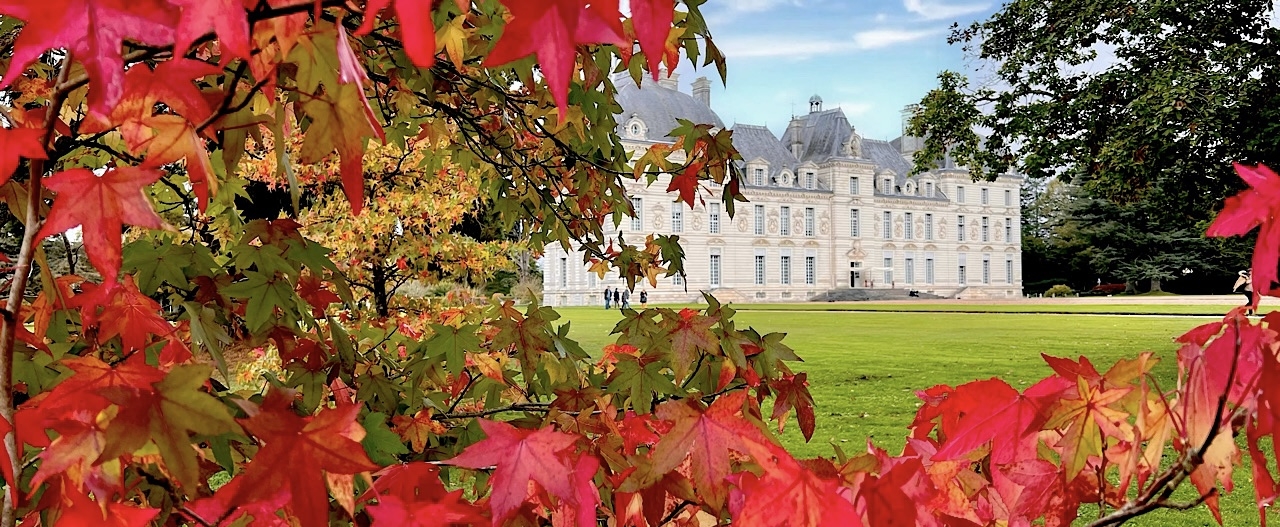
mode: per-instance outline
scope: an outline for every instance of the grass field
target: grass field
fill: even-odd
[[[999,376],[1017,387],[1024,387],[1052,373],[1040,357],[1041,353],[1066,357],[1088,356],[1102,370],[1115,361],[1151,349],[1162,359],[1155,371],[1163,386],[1172,386],[1176,371],[1173,338],[1205,320],[1179,316],[1116,316],[1033,314],[1030,306],[963,306],[1005,308],[1024,307],[1025,311],[981,314],[942,312],[947,304],[921,303],[906,305],[854,304],[809,304],[818,310],[801,311],[802,305],[747,306],[735,317],[738,327],[752,326],[761,332],[786,332],[786,341],[806,362],[794,366],[808,373],[817,409],[817,430],[811,443],[802,440],[792,418],[782,439],[797,456],[832,456],[834,443],[851,452],[860,451],[868,437],[892,453],[900,452],[917,406],[915,391],[940,383],[953,384]],[[614,339],[608,334],[619,318],[618,312],[594,308],[563,308],[559,311],[572,323],[572,335],[592,354]],[[1248,468],[1237,468],[1235,493],[1222,499],[1225,526],[1259,524],[1253,500]],[[1217,524],[1203,507],[1192,512],[1152,514],[1131,524],[1149,526],[1207,526]],[[1151,309],[1191,307],[1210,313],[1214,306],[1142,305],[1133,310],[1142,313],[1162,313]],[[915,307],[915,312],[888,311],[894,307]],[[832,309],[851,306],[862,311]],[[1071,306],[1120,308],[1126,306]],[[1189,492],[1182,499],[1195,497]]]

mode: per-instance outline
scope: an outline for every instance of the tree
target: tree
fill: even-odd
[[[1070,523],[1083,503],[1099,504],[1101,526],[1174,504],[1168,499],[1188,478],[1212,507],[1238,456],[1232,435],[1243,428],[1254,456],[1266,457],[1259,440],[1275,437],[1280,364],[1272,350],[1280,336],[1237,311],[1183,335],[1179,380],[1168,392],[1148,382],[1154,358],[1147,354],[1100,372],[1088,361],[1045,357],[1055,373],[1021,393],[999,379],[925,389],[907,449],[896,456],[877,448],[833,459],[798,460],[780,446],[774,431],[794,421],[808,439],[817,418],[808,383],[783,335],[735,325],[734,310],[707,295],[705,309],[627,311],[598,358],[581,349],[551,308],[504,301],[367,312],[349,294],[365,263],[377,266],[395,256],[383,238],[415,210],[430,214],[421,231],[437,238],[462,203],[476,203],[507,231],[526,233],[533,252],[551,242],[581,247],[598,272],[618,272],[632,282],[681,272],[679,240],[655,236],[635,245],[605,237],[606,225],[632,214],[622,177],[663,182],[686,207],[700,199],[741,200],[731,132],[683,121],[675,144],[658,144],[633,164],[615,134],[613,69],[638,77],[686,57],[723,67],[696,1],[633,0],[626,20],[613,2],[505,2],[333,1],[56,0],[0,3],[11,54],[3,81],[0,177],[9,210],[22,224],[0,335],[0,473],[7,484],[0,525],[329,525],[554,524],[689,525],[709,517],[739,526]],[[1276,266],[1274,172],[1240,166],[1253,190],[1230,202],[1212,233],[1235,236],[1260,225],[1256,288]],[[93,278],[52,271],[39,241],[79,228]],[[313,238],[340,238],[331,225],[357,233],[372,262],[345,262]],[[256,352],[277,363],[247,385],[229,376],[227,361]],[[425,260],[467,266],[466,253],[424,243]],[[1259,504],[1276,498],[1271,472],[1254,463]],[[385,170],[387,156],[416,159],[413,170]],[[397,192],[437,198],[417,208],[398,202]],[[275,177],[252,180],[246,165],[275,167]],[[329,203],[340,192],[353,216],[338,215]],[[28,285],[38,264],[39,295]]]
[[[954,30],[949,40],[983,63],[990,75],[976,89],[959,73],[943,72],[937,89],[926,96],[910,130],[927,140],[915,160],[922,166],[946,152],[982,177],[1014,170],[1034,179],[1053,176],[1080,186],[1084,195],[1108,200],[1122,207],[1136,202],[1165,232],[1202,230],[1224,198],[1240,188],[1227,168],[1232,161],[1276,164],[1277,91],[1275,87],[1280,59],[1280,33],[1269,24],[1276,6],[1267,0],[1160,2],[1140,0],[1106,3],[1072,0],[1011,2],[987,20]],[[1202,252],[1178,251],[1196,261],[1217,259],[1205,243]],[[1144,266],[1146,277],[1167,276],[1163,266]],[[1153,238],[1142,244],[1154,248],[1163,244]],[[1177,253],[1167,253],[1156,260],[1176,259]],[[1123,253],[1124,247],[1103,246]]]

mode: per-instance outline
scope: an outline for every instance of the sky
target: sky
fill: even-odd
[[[686,62],[678,70],[683,91],[699,75],[713,79],[712,107],[728,127],[735,123],[766,125],[780,136],[793,114],[807,113],[809,97],[816,94],[823,98],[825,110],[839,106],[863,137],[888,140],[901,135],[901,111],[905,105],[917,102],[936,84],[936,75],[943,70],[971,71],[961,47],[946,44],[950,26],[958,22],[962,26],[986,18],[1000,6],[997,2],[982,0],[711,0],[702,6],[715,43],[727,57],[727,87],[720,83],[714,65],[695,70]]]

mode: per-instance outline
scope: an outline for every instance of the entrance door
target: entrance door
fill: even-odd
[[[849,288],[863,288],[862,279],[863,281],[862,275],[861,262],[850,262],[849,283]]]

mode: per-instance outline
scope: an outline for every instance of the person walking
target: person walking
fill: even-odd
[[[604,291],[604,308],[607,310],[611,308],[611,302],[613,295],[613,293],[610,287],[606,287]]]
[[[1246,297],[1246,315],[1253,315],[1254,299],[1254,293],[1252,289],[1252,282],[1251,271],[1246,269],[1238,272],[1238,278],[1233,287],[1233,292],[1238,292],[1243,293]]]
[[[640,294],[640,301],[643,308],[647,308],[648,295],[646,290],[642,290]]]
[[[628,289],[623,289],[622,292],[620,309],[630,309],[629,298],[630,294]]]
[[[614,306],[621,310],[621,293],[620,295],[621,288],[613,289],[613,302]]]

